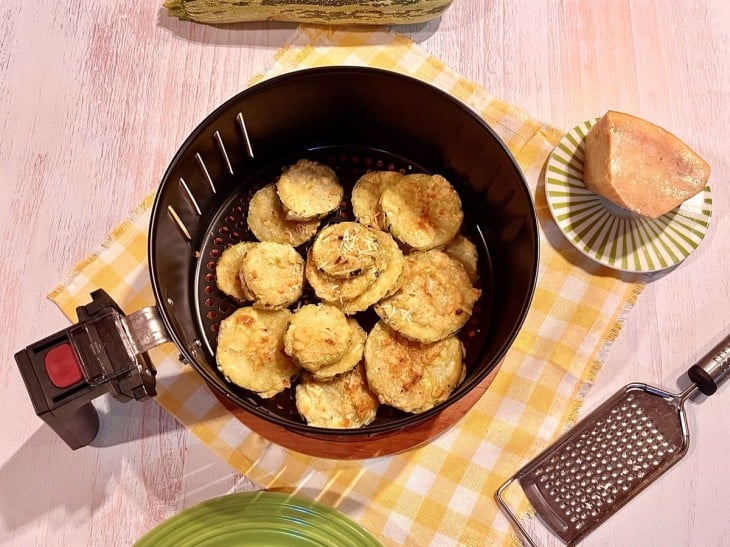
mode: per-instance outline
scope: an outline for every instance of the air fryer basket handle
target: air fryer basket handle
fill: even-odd
[[[99,427],[99,418],[96,410],[90,401],[93,397],[81,397],[75,398],[70,394],[71,399],[60,406],[54,406],[52,401],[47,401],[43,391],[42,381],[35,372],[33,360],[34,351],[30,347],[15,354],[15,359],[22,375],[36,412],[72,449],[77,449],[90,443],[96,437]]]
[[[728,335],[700,360],[688,370],[688,376],[698,387],[701,392],[708,396],[714,394],[721,383],[725,381],[730,373],[730,335]]]
[[[145,308],[127,316],[104,290],[92,292],[92,302],[77,309],[78,323],[31,345],[15,354],[15,359],[37,414],[73,449],[85,446],[95,438],[99,429],[99,418],[92,402],[98,396],[109,392],[119,401],[142,400],[155,395],[155,370],[146,352],[152,347],[170,340],[155,307]]]

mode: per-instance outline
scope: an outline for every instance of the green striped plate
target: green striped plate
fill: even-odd
[[[622,208],[587,189],[583,181],[584,140],[587,133],[599,119],[594,119],[582,123],[567,133],[552,152],[547,162],[545,180],[546,199],[553,218],[566,237],[577,249],[590,258],[611,268],[627,272],[656,272],[679,264],[697,248],[708,231],[712,209],[712,198],[709,186],[674,210],[656,219],[649,219]]]
[[[380,543],[366,531],[339,511],[314,501],[283,493],[262,491],[256,492],[232,494],[205,501],[167,519],[135,543],[135,547],[338,547],[381,547]]]

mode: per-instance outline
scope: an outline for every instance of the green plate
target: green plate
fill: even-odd
[[[173,547],[285,546],[380,547],[380,543],[358,525],[338,511],[313,501],[281,493],[269,492],[252,492],[227,495],[200,503],[168,519],[141,538],[135,545],[139,547]]]
[[[581,123],[567,133],[552,152],[547,162],[545,188],[548,207],[557,225],[571,243],[587,257],[619,271],[650,273],[676,266],[696,250],[708,231],[712,212],[712,198],[709,186],[674,210],[656,219],[649,219],[623,209],[587,189],[583,182],[584,142],[587,134],[598,118]]]

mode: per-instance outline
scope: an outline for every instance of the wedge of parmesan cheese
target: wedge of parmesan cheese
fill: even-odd
[[[710,165],[677,137],[664,129],[647,121],[625,113],[609,111],[590,129],[585,141],[584,182],[589,189],[624,208],[646,217],[657,218],[669,212],[702,190],[707,183],[710,173]]]

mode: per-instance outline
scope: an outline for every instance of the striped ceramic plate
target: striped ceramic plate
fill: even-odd
[[[583,183],[584,136],[599,119],[593,119],[580,124],[567,133],[551,154],[547,162],[545,190],[548,205],[554,219],[569,241],[581,252],[600,263],[615,269],[628,272],[653,272],[663,270],[679,264],[697,248],[707,232],[711,216],[712,200],[709,186],[674,210],[657,219],[645,218],[624,209],[588,190]]]

